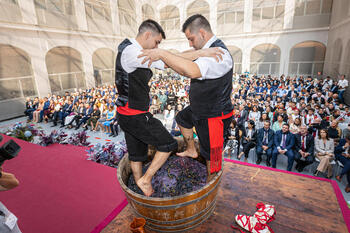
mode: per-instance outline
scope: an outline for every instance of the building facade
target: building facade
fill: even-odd
[[[161,48],[183,50],[189,49],[188,43],[181,30],[181,26],[188,17],[199,12],[208,18],[215,34],[224,41],[233,56],[235,72],[242,73],[247,71],[251,73],[279,75],[283,74],[294,75],[309,75],[330,74],[334,79],[341,73],[350,74],[349,63],[350,44],[349,39],[349,3],[345,9],[342,4],[331,0],[174,0],[19,0],[0,0],[0,108],[0,120],[6,119],[23,114],[25,98],[37,96],[43,97],[50,93],[57,94],[66,91],[114,83],[114,65],[117,45],[126,37],[135,37],[138,26],[144,19],[151,18],[159,22],[165,30],[167,39],[161,44]],[[349,0],[338,0],[345,2]]]

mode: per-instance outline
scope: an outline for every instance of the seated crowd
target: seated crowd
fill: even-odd
[[[256,163],[261,164],[264,154],[266,158],[266,165],[276,168],[277,159],[286,155],[287,165],[287,170],[292,171],[294,162],[296,171],[302,172],[305,167],[317,161],[318,165],[313,174],[324,173],[326,177],[331,178],[333,174],[332,166],[337,159],[343,168],[340,174],[335,175],[339,181],[344,174],[350,180],[350,109],[344,102],[343,94],[348,85],[345,76],[341,76],[339,81],[335,81],[328,77],[324,79],[314,79],[310,77],[287,77],[283,75],[279,77],[263,76],[259,77],[255,76],[248,77],[242,76],[234,81],[234,88],[232,99],[234,106],[234,118],[227,136],[227,143],[224,151],[226,156],[231,157],[232,151],[237,151],[237,159],[244,157],[247,162],[250,150],[254,149],[256,154]],[[350,188],[348,185],[345,191],[350,192]]]
[[[266,165],[276,167],[277,159],[285,155],[288,161],[287,170],[291,171],[295,162],[295,169],[300,172],[316,161],[318,165],[315,174],[323,173],[329,178],[333,176],[332,165],[333,161],[338,160],[343,166],[342,172],[335,177],[339,180],[345,175],[350,183],[350,109],[344,102],[344,92],[349,84],[343,75],[339,80],[333,80],[329,77],[317,79],[310,77],[291,77],[282,75],[281,77],[263,76],[240,76],[234,75],[233,84],[232,102],[234,106],[234,115],[230,131],[225,135],[226,139],[225,155],[230,157],[233,150],[236,149],[238,159],[244,156],[246,162],[248,158],[250,150],[255,149],[257,159],[255,163],[260,164],[265,154],[266,158]],[[32,122],[45,122],[52,121],[53,127],[59,124],[63,127],[78,129],[82,127],[86,130],[96,131],[100,130],[112,136],[117,136],[119,131],[115,102],[118,95],[115,86],[105,86],[77,92],[66,92],[64,96],[52,95],[41,99],[27,100],[25,113]],[[158,116],[173,136],[182,135],[174,119],[177,113],[189,104],[188,94],[190,86],[189,80],[178,76],[168,75],[155,75],[150,82],[151,91],[149,112]],[[348,185],[346,190],[350,192],[350,188]]]

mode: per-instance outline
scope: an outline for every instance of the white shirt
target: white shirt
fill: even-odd
[[[348,88],[348,80],[344,79],[345,80],[339,80],[338,84],[341,90],[344,90],[347,86]]]
[[[218,62],[212,57],[202,57],[198,58],[195,62],[198,66],[200,70],[201,74],[201,78],[199,78],[199,80],[208,79],[216,79],[221,77],[227,73],[233,67],[233,63],[232,58],[228,50],[224,49],[223,48],[224,54],[222,54],[222,58],[223,59]],[[209,39],[202,49],[208,48],[217,40],[216,36],[214,36],[210,39]]]
[[[122,53],[121,58],[121,64],[124,70],[128,73],[130,73],[134,71],[138,68],[148,68],[148,62],[141,64],[145,57],[137,58],[143,52],[140,50],[143,50],[142,46],[134,39],[130,39],[131,45],[127,46]],[[164,62],[160,60],[153,62],[150,68],[154,68],[162,70],[164,70]]]

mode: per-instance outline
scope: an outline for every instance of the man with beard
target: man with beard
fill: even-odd
[[[206,160],[209,180],[217,172],[221,170],[222,160],[222,152],[224,140],[224,134],[228,133],[229,126],[231,121],[233,108],[230,97],[232,90],[233,61],[227,48],[221,40],[216,38],[211,29],[209,22],[204,16],[197,14],[188,18],[183,25],[182,30],[185,34],[189,42],[190,46],[197,50],[214,47],[220,47],[224,53],[220,62],[216,62],[214,58],[200,58],[194,61],[180,57],[165,50],[158,49],[145,51],[141,56],[145,56],[145,61],[156,61],[160,60],[164,61],[166,65],[181,75],[191,78],[191,86],[189,95],[190,99],[190,105],[177,114],[176,119],[187,145],[187,149],[183,152],[178,154],[178,156],[185,156],[194,158],[198,157],[194,144],[193,133],[193,127],[195,127],[199,138],[200,146],[200,153]]]

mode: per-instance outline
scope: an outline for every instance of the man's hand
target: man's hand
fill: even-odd
[[[344,148],[348,148],[350,146],[349,143],[346,143],[344,146]]]
[[[280,148],[279,152],[280,154],[284,154],[286,151],[287,150],[281,150]]]
[[[268,148],[268,146],[263,145],[262,148],[265,152]]]
[[[144,59],[141,64],[143,64],[147,62],[148,60],[148,67],[150,67],[153,62],[156,61],[160,60],[160,57],[161,53],[165,50],[157,48],[155,49],[146,49],[142,50],[142,54],[139,55],[138,58],[144,57]]]
[[[215,58],[216,61],[219,62],[223,60],[222,56],[224,53],[223,49],[222,49],[218,47],[212,47],[214,48],[209,48],[198,50],[199,52],[199,56],[202,57],[211,57]]]

